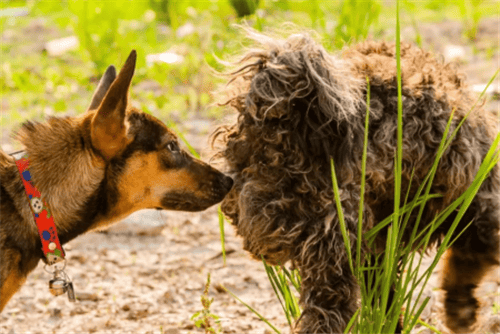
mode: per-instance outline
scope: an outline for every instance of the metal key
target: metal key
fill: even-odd
[[[68,296],[68,298],[70,302],[75,302],[76,300],[73,283],[70,281],[68,282],[67,283],[66,288]]]

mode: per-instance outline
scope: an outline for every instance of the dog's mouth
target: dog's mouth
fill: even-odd
[[[165,193],[160,203],[160,207],[154,207],[157,209],[188,211],[202,211],[222,201],[233,186],[233,179],[224,176],[222,180],[217,183],[207,182],[193,191],[177,191]]]
[[[203,198],[183,199],[168,197],[164,197],[161,202],[162,206],[160,209],[182,211],[192,211],[190,212],[198,211],[202,211],[219,202],[224,198]]]

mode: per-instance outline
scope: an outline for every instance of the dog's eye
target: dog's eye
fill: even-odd
[[[180,150],[178,144],[175,142],[171,142],[166,145],[166,146],[169,151],[174,152],[178,152]]]

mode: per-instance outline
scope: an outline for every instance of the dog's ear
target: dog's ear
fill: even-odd
[[[109,88],[115,79],[116,77],[116,72],[115,68],[112,64],[111,66],[109,66],[100,80],[97,88],[93,95],[92,100],[87,110],[93,110],[98,108],[102,101]]]
[[[99,106],[95,115],[92,120],[91,133],[92,144],[106,159],[110,159],[117,155],[129,142],[127,135],[127,126],[125,121],[128,98],[128,91],[134,72],[136,61],[136,52],[134,49],[130,54],[123,67],[117,77],[112,83]]]

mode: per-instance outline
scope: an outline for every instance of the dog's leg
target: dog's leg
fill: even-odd
[[[20,265],[21,255],[19,252],[7,249],[2,249],[2,260],[0,277],[1,279],[0,284],[0,314],[3,309],[12,296],[16,293],[25,282],[26,280],[26,275],[23,275],[20,271]]]
[[[331,216],[325,218],[325,225],[318,225],[299,248],[294,256],[298,265],[302,279],[301,304],[303,308],[302,314],[296,325],[295,333],[342,333],[358,307],[359,288],[358,283],[350,268],[335,209]],[[342,204],[346,224],[350,232],[351,247],[354,251],[356,247],[357,211],[357,201],[348,198]]]
[[[358,288],[356,279],[351,273],[351,269],[346,265],[342,267],[343,274],[339,275],[334,273],[329,270],[322,271],[310,270],[309,274],[302,281],[301,303],[303,307],[303,312],[296,326],[295,333],[342,333],[358,307]],[[301,270],[301,274],[304,275],[304,270]]]
[[[474,219],[474,222],[454,244],[447,254],[443,272],[443,287],[445,294],[446,325],[456,333],[470,332],[470,326],[474,324],[479,306],[479,302],[474,295],[474,290],[491,268],[499,263],[500,252],[499,243],[499,204],[494,185],[496,180],[487,179],[455,232],[459,233],[463,228],[462,227]]]
[[[488,256],[480,254],[464,254],[462,250],[453,247],[448,252],[443,273],[443,287],[445,295],[446,326],[456,333],[466,333],[470,332],[470,326],[476,322],[476,314],[480,304],[474,295],[474,290],[480,282],[492,264]]]

